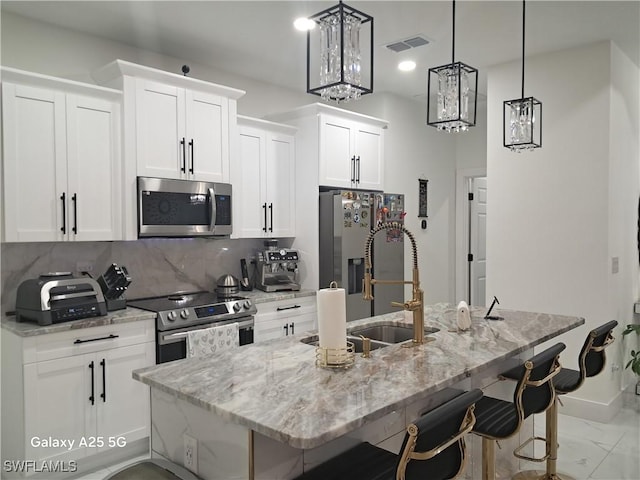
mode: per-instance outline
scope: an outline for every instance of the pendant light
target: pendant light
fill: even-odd
[[[453,0],[452,45],[452,60],[450,64],[429,69],[427,91],[427,124],[443,131],[452,132],[466,131],[470,127],[475,126],[476,116],[477,90],[477,69],[461,62],[455,62],[455,0]],[[432,100],[431,91],[435,91],[436,98]]]
[[[525,29],[526,9],[525,0],[523,0],[522,19],[522,69],[521,98],[517,99],[504,101],[503,124],[503,145],[513,151],[518,152],[525,150],[531,150],[542,147],[542,106],[541,102],[533,97],[524,97],[524,91],[525,69]]]
[[[307,30],[307,93],[318,95],[323,99],[339,102],[348,101],[373,92],[373,17],[346,5],[341,0],[339,4],[311,16],[309,20],[315,22],[318,28]],[[359,41],[364,38],[364,42]]]

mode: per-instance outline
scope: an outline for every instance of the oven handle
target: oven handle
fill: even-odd
[[[165,333],[160,335],[158,344],[174,343],[183,339],[186,339],[188,335],[188,331],[198,330],[200,328],[195,328],[175,333]],[[238,329],[254,328],[254,321],[252,317],[250,320],[247,320],[238,322]],[[202,329],[213,327],[219,324],[213,323],[204,325]],[[225,323],[221,325],[226,325],[230,323]]]

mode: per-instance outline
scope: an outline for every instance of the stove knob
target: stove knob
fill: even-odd
[[[189,314],[188,310],[185,309],[181,311],[180,316],[181,318],[186,320],[188,318]]]
[[[251,301],[249,300],[245,300],[243,303],[243,308],[245,309],[249,309],[251,306]]]
[[[241,304],[238,302],[237,302],[233,304],[232,308],[235,313],[239,312],[241,308]]]
[[[174,311],[170,311],[167,315],[167,319],[172,322],[176,320],[177,316],[176,312]]]

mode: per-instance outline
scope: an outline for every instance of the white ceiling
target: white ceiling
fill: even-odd
[[[142,1],[105,2],[99,1],[3,1],[2,10],[118,41],[129,45],[218,68],[230,72],[298,90],[305,90],[305,34],[294,30],[292,23],[298,16],[309,16],[337,3],[310,1]],[[357,1],[347,0],[347,4],[374,16],[375,32],[375,92],[388,91],[411,98],[425,97],[426,69],[451,62],[451,1]],[[553,1],[531,0],[527,2],[527,56],[605,40],[613,40],[640,67],[640,1]],[[480,69],[480,91],[484,89],[486,66],[521,59],[521,29],[522,1],[506,1],[463,0],[456,3],[456,59]],[[420,33],[433,41],[429,45],[397,54],[385,48],[386,44],[415,35]],[[400,73],[395,66],[404,57],[415,59],[419,67],[412,73]]]

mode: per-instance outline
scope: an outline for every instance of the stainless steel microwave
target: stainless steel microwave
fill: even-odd
[[[138,205],[138,237],[183,237],[206,236],[229,236],[232,232],[232,188],[231,184],[158,178],[137,177]]]

